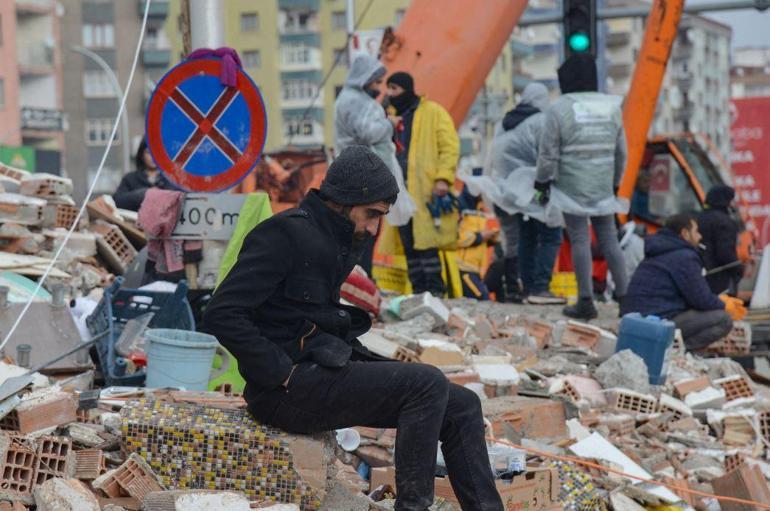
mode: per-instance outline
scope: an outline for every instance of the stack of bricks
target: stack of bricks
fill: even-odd
[[[656,412],[657,406],[657,401],[653,396],[639,393],[625,389],[618,389],[613,392],[613,397],[611,405],[611,409],[617,412],[623,413],[640,414],[651,414]]]
[[[737,399],[754,397],[754,393],[749,382],[748,382],[746,378],[740,375],[735,375],[714,381],[714,384],[721,388],[725,391],[725,398],[728,402]]]
[[[225,410],[187,404],[142,400],[129,403],[123,409],[122,441],[126,451],[140,454],[167,487],[177,489],[197,489],[230,490],[244,492],[253,502],[279,502],[297,504],[302,511],[315,510],[319,508],[325,487],[330,455],[323,443],[304,437],[294,437],[254,421],[245,410]]]

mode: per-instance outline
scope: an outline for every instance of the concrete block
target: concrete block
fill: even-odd
[[[693,414],[692,409],[683,402],[673,397],[662,393],[659,399],[658,410],[661,413],[673,415],[671,422],[678,421],[686,417],[691,417]]]
[[[428,339],[426,340],[418,340],[419,349],[419,357],[421,362],[439,367],[446,366],[462,366],[465,362],[465,356],[460,347],[453,343],[437,340]]]
[[[601,332],[599,328],[586,324],[573,321],[569,321],[564,332],[561,337],[561,345],[568,347],[578,347],[593,350],[597,345],[601,336]]]
[[[726,395],[724,390],[709,386],[702,390],[688,393],[684,400],[686,405],[695,410],[704,410],[708,409],[721,408],[726,401]]]
[[[734,375],[728,377],[722,378],[714,381],[714,384],[725,391],[725,397],[726,401],[732,401],[736,399],[754,397],[754,393],[748,380],[743,375]]]
[[[75,479],[54,478],[35,488],[34,493],[35,502],[38,511],[100,511],[100,506],[98,501],[88,488],[81,482]]]
[[[404,299],[400,303],[399,316],[404,320],[409,320],[423,314],[427,313],[436,319],[438,326],[447,324],[450,314],[449,310],[442,301],[429,293],[427,292],[418,295],[414,295]]]
[[[150,492],[142,502],[142,511],[200,511],[217,510],[250,511],[250,503],[247,497],[243,494],[231,491],[175,490],[175,491]]]
[[[657,401],[654,396],[648,394],[644,394],[625,389],[618,389],[613,392],[610,408],[620,413],[643,414],[650,414],[655,413],[657,406]]]
[[[709,378],[706,376],[701,376],[701,377],[682,380],[674,383],[674,390],[676,395],[679,399],[683,399],[692,392],[702,391],[711,385]]]
[[[72,446],[72,440],[66,437],[48,436],[44,436],[36,440],[38,445],[36,456],[35,472],[33,477],[34,485],[40,485],[49,479],[58,478],[63,478],[68,479],[74,477],[75,467],[75,456]]]
[[[126,461],[119,467],[95,479],[91,485],[96,489],[101,490],[108,496],[112,497],[129,496],[135,498],[141,502],[146,495],[154,491],[161,491],[165,490],[163,483],[143,458],[136,453],[132,453]]]

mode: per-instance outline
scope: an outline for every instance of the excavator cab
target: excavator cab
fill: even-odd
[[[631,199],[630,218],[636,222],[645,224],[651,232],[660,227],[666,218],[674,214],[689,212],[697,213],[704,209],[706,193],[712,186],[725,183],[718,168],[710,159],[708,154],[698,143],[691,133],[659,136],[652,139],[647,144]]]

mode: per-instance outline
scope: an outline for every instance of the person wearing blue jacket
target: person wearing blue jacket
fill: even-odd
[[[704,276],[703,262],[697,250],[701,239],[696,218],[689,214],[677,214],[667,219],[664,228],[645,240],[645,258],[634,273],[621,308],[621,314],[637,312],[643,315],[653,315],[672,320],[681,331],[686,348],[690,351],[701,350],[726,336],[732,329],[732,319],[726,311],[724,302],[712,292]]]

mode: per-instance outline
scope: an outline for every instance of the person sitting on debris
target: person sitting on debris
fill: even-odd
[[[124,175],[113,196],[114,202],[118,208],[134,211],[138,211],[144,199],[146,193],[150,188],[173,189],[159,170],[152,157],[145,138],[141,140],[135,156],[135,162],[136,170]]]
[[[378,230],[381,218],[387,214],[398,193],[397,182],[383,161],[366,147],[352,146],[343,151],[331,165],[319,190],[312,190],[297,208],[282,212],[259,224],[245,239],[237,261],[214,294],[204,314],[203,330],[213,335],[235,356],[246,383],[244,394],[250,413],[259,421],[293,433],[308,434],[355,426],[397,428],[395,454],[397,497],[395,510],[427,510],[433,503],[437,447],[440,440],[451,483],[463,509],[503,511],[503,506],[494,482],[486,445],[480,400],[474,392],[449,382],[439,369],[424,364],[395,362],[372,354],[356,339],[371,328],[371,317],[361,309],[340,304],[340,288],[354,266],[360,252]]]
[[[479,209],[480,198],[472,196],[466,185],[460,197],[461,215],[459,225],[457,258],[461,277],[464,297],[480,300],[490,300],[489,290],[481,276],[488,266],[488,244],[494,243],[499,234],[498,230],[489,229],[487,225],[487,217],[485,212]]]
[[[542,203],[550,203],[563,212],[566,229],[571,245],[573,264],[578,285],[578,302],[562,309],[566,316],[578,319],[589,320],[597,317],[598,313],[593,302],[591,238],[589,224],[593,227],[601,253],[606,259],[615,284],[615,298],[621,303],[628,283],[623,255],[618,244],[615,214],[628,212],[628,204],[618,200],[614,191],[619,185],[626,163],[626,141],[622,117],[621,98],[598,92],[596,60],[589,54],[572,54],[557,71],[562,95],[546,113],[539,146],[536,185]]]
[[[705,247],[702,254],[706,270],[714,272],[706,275],[706,279],[713,293],[728,293],[734,296],[737,292],[738,285],[743,273],[743,268],[738,258],[736,249],[739,232],[739,227],[735,220],[730,216],[729,210],[735,198],[735,189],[726,185],[716,185],[709,190],[706,197],[706,210],[699,214],[698,223]]]
[[[643,315],[653,315],[672,320],[681,331],[687,349],[691,351],[701,350],[724,337],[731,331],[733,323],[723,301],[709,289],[708,284],[703,275],[703,265],[697,250],[701,237],[695,217],[689,214],[678,214],[667,219],[664,228],[645,240],[645,258],[636,270],[631,280],[626,297],[621,306],[621,314],[637,312]]]

